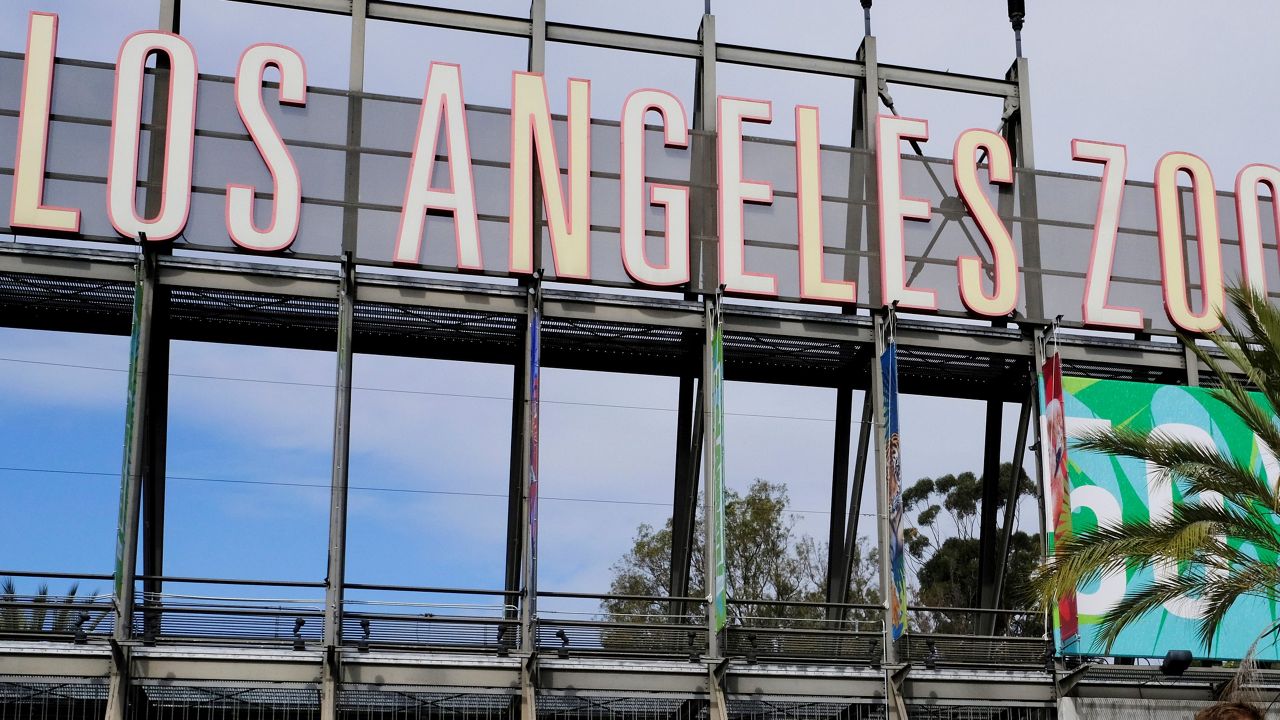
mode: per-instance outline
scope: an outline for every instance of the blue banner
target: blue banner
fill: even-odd
[[[908,599],[905,572],[905,551],[903,531],[903,514],[898,407],[898,382],[896,344],[891,334],[880,357],[883,398],[884,468],[889,506],[890,540],[890,555],[892,578],[892,589],[888,603],[892,620],[892,637],[895,641],[902,636],[906,628]]]

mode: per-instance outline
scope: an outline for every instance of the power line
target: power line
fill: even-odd
[[[361,386],[352,386],[353,391],[375,392],[392,394],[415,395],[510,402],[512,398],[508,396],[461,393]],[[332,390],[333,384],[293,381],[183,373],[169,373],[170,377],[180,378],[225,381],[314,388]],[[557,405],[622,409],[674,413],[679,411],[675,408],[627,404],[541,399],[540,403]],[[0,357],[0,362],[122,373],[127,369],[110,367],[4,357]],[[725,416],[831,423],[835,422],[835,418],[761,413],[725,412]],[[861,424],[861,420],[853,419],[852,424]]]
[[[280,481],[272,481],[173,475],[167,475],[166,480],[242,485],[309,488],[329,490],[331,486],[327,484]],[[348,485],[348,490],[354,490],[414,494],[504,499],[508,496],[503,493],[491,493],[471,491],[421,489],[373,486]],[[540,495],[539,500],[601,504],[662,507],[671,507],[668,503],[649,501]],[[70,476],[119,477],[119,473],[113,472],[5,466],[0,466],[0,472],[53,474]],[[794,509],[789,511],[794,514],[814,514],[829,515],[830,511]],[[863,516],[876,517],[871,513],[859,513]]]

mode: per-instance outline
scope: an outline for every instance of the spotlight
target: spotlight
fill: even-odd
[[[688,631],[687,635],[688,645],[688,656],[689,662],[695,663],[699,661],[699,652],[697,646],[697,634],[693,631]]]
[[[513,644],[508,637],[508,625],[503,624],[499,624],[497,628],[498,657],[507,657]]]
[[[1166,676],[1173,677],[1181,676],[1190,667],[1192,660],[1192,655],[1190,651],[1186,650],[1171,650],[1166,653],[1160,667],[1161,673]]]
[[[569,643],[569,638],[563,629],[558,629],[555,634],[555,637],[560,640],[561,646],[557,652],[558,657],[562,658],[568,658],[569,655],[567,647]]]
[[[924,663],[926,668],[931,670],[936,669],[937,661],[940,657],[935,641],[931,639],[927,641],[927,652],[923,658]]]
[[[294,624],[293,635],[294,639],[293,644],[293,649],[296,651],[301,651],[305,649],[304,641],[301,635],[301,630],[305,624],[305,618],[296,618]]]
[[[869,661],[872,668],[877,670],[882,668],[882,661],[880,647],[880,640],[877,638],[871,641],[869,649]]]
[[[1022,46],[1021,31],[1023,27],[1026,14],[1025,11],[1025,0],[1008,0],[1008,7],[1009,19],[1015,34],[1015,42],[1016,56],[1022,58]]]
[[[357,644],[358,652],[367,653],[369,650],[369,641],[371,634],[371,624],[369,619],[363,618],[359,622],[362,632],[362,636]]]
[[[74,623],[74,636],[73,640],[74,644],[87,644],[87,634],[83,626],[90,620],[90,614],[86,611],[80,610]]]
[[[748,647],[746,651],[746,661],[750,664],[757,664],[758,644],[758,636],[754,633],[748,634]]]
[[[1008,13],[1010,21],[1015,31],[1020,31],[1023,26],[1026,14],[1025,7],[1025,0],[1008,0]]]

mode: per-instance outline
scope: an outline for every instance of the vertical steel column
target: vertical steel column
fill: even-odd
[[[136,269],[122,477],[116,544],[113,600],[117,614],[111,642],[113,655],[106,711],[107,720],[124,720],[129,706],[131,649],[127,643],[132,635],[141,502],[146,485],[147,521],[144,574],[160,574],[162,559],[165,461],[166,445],[169,347],[165,329],[156,330],[157,297],[162,294],[157,282],[157,251],[142,234]],[[151,217],[160,211],[161,194],[156,185],[163,171],[164,141],[168,110],[168,89],[164,63],[158,62],[152,101],[152,125],[147,177],[146,210]],[[180,27],[180,0],[161,0],[157,29],[177,33]],[[168,306],[166,293],[157,310],[167,316]],[[160,348],[156,349],[153,338],[161,333]],[[158,591],[159,587],[150,585],[143,591]],[[153,368],[159,378],[151,378]]]
[[[671,561],[668,594],[673,597],[687,597],[689,592],[692,550],[696,511],[698,480],[698,458],[696,449],[700,451],[702,426],[700,419],[701,407],[696,378],[685,375],[680,378],[679,386],[675,470],[672,516],[672,538]],[[671,603],[670,614],[681,617],[685,611],[684,602]]]
[[[1009,107],[1006,113],[1004,135],[1009,144],[1014,160],[1020,207],[1018,215],[1025,218],[1037,218],[1037,197],[1033,173],[1034,162],[1031,103],[1028,62],[1026,58],[1018,57],[1005,77],[1016,83],[1017,97],[1005,100]],[[1023,280],[1026,297],[1027,317],[1044,318],[1044,295],[1041,277],[1041,254],[1038,227],[1034,222],[1022,223]]]
[[[168,314],[170,290],[158,285],[154,288],[151,339],[148,351],[148,396],[143,433],[144,457],[142,471],[142,517],[141,538],[144,575],[151,579],[144,580],[143,606],[162,591],[162,581],[153,578],[163,575],[163,548],[167,453],[167,416],[170,347]],[[152,102],[150,142],[148,153],[145,210],[147,217],[157,217],[162,207],[163,196],[160,184],[165,168],[165,138],[169,109],[169,63],[166,56],[158,55]],[[177,33],[177,0],[161,7],[160,29]],[[144,613],[144,637],[153,638],[159,633],[160,615],[149,608]],[[156,255],[169,255],[173,251],[170,243],[156,243],[143,250]]]
[[[143,436],[144,456],[142,471],[142,519],[143,573],[144,637],[151,641],[159,634],[161,617],[156,599],[163,590],[162,579],[163,569],[167,453],[167,424],[168,414],[170,351],[169,320],[169,288],[157,286],[154,293],[152,316],[152,334],[145,381],[148,387]]]
[[[1009,549],[1016,519],[1016,512],[1020,494],[1020,483],[1029,427],[1034,406],[1037,401],[1037,392],[1034,373],[1032,373],[1028,394],[1021,407],[1012,458],[1012,474],[1008,496],[1005,500],[1004,514],[999,547],[997,552],[994,600],[993,607],[999,609],[1002,604],[1008,565],[1010,561]],[[987,627],[988,631],[980,634],[994,634],[996,616],[991,615]]]
[[[156,283],[156,253],[149,249],[144,236],[141,252],[137,260],[134,301],[121,490],[117,534],[113,600],[116,612],[116,621],[111,640],[113,659],[106,716],[108,720],[124,720],[130,687],[129,669],[135,587],[140,502],[145,441],[144,429],[148,402],[148,364],[151,354],[154,302]]]
[[[511,431],[506,554],[505,565],[505,589],[509,594],[506,598],[508,606],[520,591],[522,583],[523,533],[523,479],[525,471],[522,465],[522,454],[525,441],[523,416],[521,400],[526,393],[525,374],[518,363],[513,369]],[[545,72],[546,36],[545,0],[532,0],[530,7],[531,32],[528,51],[527,68],[529,72]],[[541,270],[542,248],[539,220],[542,205],[540,184],[535,172],[533,204],[535,237],[533,248],[534,268]],[[527,362],[528,348],[522,341],[516,357],[515,363]],[[508,612],[507,619],[515,619],[515,613]]]
[[[701,54],[697,61],[695,82],[691,168],[690,252],[692,256],[691,292],[705,294],[714,292],[719,284],[717,238],[718,231],[717,164],[716,134],[717,130],[716,45],[715,17],[709,11],[702,17],[698,35],[701,46]]]
[[[844,540],[844,563],[839,578],[842,585],[839,595],[842,601],[846,599],[853,569],[853,561],[857,545],[862,497],[864,493],[867,460],[873,426],[873,404],[869,389],[864,395],[857,451],[853,471],[853,486],[850,494],[849,509]]]
[[[852,416],[852,386],[842,386],[836,390],[835,429],[828,547],[826,599],[828,603],[841,603],[845,601],[847,582],[841,579],[842,572],[847,563],[845,538],[846,520],[846,509],[850,503],[848,490]],[[828,606],[825,613],[828,619],[838,618],[841,614],[838,608]]]
[[[1188,340],[1180,339],[1184,352],[1184,361],[1186,372],[1186,381],[1188,386],[1197,388],[1200,384],[1199,359],[1189,344],[1195,340]]]
[[[344,596],[350,442],[350,426],[353,361],[352,346],[356,287],[354,258],[350,253],[344,253],[339,284],[334,423],[326,591],[323,637],[325,660],[322,690],[321,720],[336,720],[338,686],[341,681],[340,654]]]
[[[350,443],[351,391],[353,367],[353,336],[358,226],[357,204],[360,185],[363,102],[367,0],[352,0],[350,33],[347,122],[342,235],[342,257],[337,302],[337,321],[335,395],[326,584],[325,610],[323,634],[324,658],[321,693],[321,720],[335,720],[338,716],[338,697],[341,680],[341,652],[345,573]]]
[[[986,411],[980,528],[979,573],[980,590],[978,608],[993,608],[995,590],[995,565],[1000,561],[995,555],[997,530],[996,525],[999,496],[1000,451],[1003,402],[994,398],[987,401]]]
[[[863,64],[864,77],[860,80],[855,94],[851,146],[854,151],[850,156],[849,193],[850,202],[847,210],[846,247],[852,251],[862,250],[867,253],[868,261],[866,276],[863,281],[867,288],[866,297],[876,303],[880,297],[879,250],[879,218],[874,209],[878,198],[878,186],[872,174],[874,167],[874,136],[880,101],[876,40],[872,35],[866,35],[855,57]],[[859,262],[845,261],[845,279],[858,281]],[[863,235],[864,218],[866,231]],[[867,203],[865,212],[863,202]]]
[[[876,427],[875,441],[876,485],[880,570],[880,585],[883,610],[883,643],[886,665],[892,665],[897,663],[897,650],[892,637],[893,619],[890,608],[890,598],[894,590],[891,551],[892,545],[890,517],[890,499],[887,485],[886,464],[888,449],[885,442],[883,428],[886,415],[883,375],[880,368],[880,358],[885,350],[885,335],[887,328],[887,311],[873,313],[873,335],[875,339],[875,353],[871,361],[871,396],[873,420]]]
[[[524,720],[536,720],[536,655],[537,649],[536,626],[537,579],[533,553],[530,518],[530,439],[533,403],[531,370],[535,315],[541,308],[541,272],[543,259],[540,225],[543,202],[541,184],[535,170],[532,205],[534,236],[532,252],[535,274],[532,280],[525,283],[527,290],[526,327],[518,368],[515,372],[512,414],[512,460],[520,465],[512,468],[509,515],[513,509],[518,515],[508,529],[518,528],[517,546],[513,549],[509,538],[507,559],[517,561],[514,569],[508,565],[508,581],[514,580],[516,589],[521,590],[520,615],[521,625],[520,646],[526,657],[522,663],[521,682],[521,715]],[[544,73],[546,57],[546,0],[531,0],[529,15],[531,24],[527,68],[529,72]]]

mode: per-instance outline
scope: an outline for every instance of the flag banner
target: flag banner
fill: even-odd
[[[908,594],[905,569],[905,550],[903,526],[904,509],[902,495],[898,399],[898,382],[896,344],[892,330],[893,322],[892,317],[887,324],[888,334],[880,360],[880,370],[882,377],[883,411],[884,471],[889,507],[891,572],[892,576],[892,591],[889,598],[889,607],[892,620],[892,639],[897,640],[904,634],[908,619]]]
[[[1239,417],[1204,388],[1072,377],[1062,378],[1060,393],[1055,398],[1046,373],[1046,426],[1070,439],[1094,429],[1123,428],[1146,434],[1153,432],[1212,448],[1274,486],[1280,467],[1266,446]],[[1230,575],[1231,567],[1205,570],[1184,564],[1129,568],[1080,585],[1075,596],[1076,627],[1061,621],[1063,651],[1071,654],[1163,657],[1170,649],[1190,650],[1197,658],[1229,661],[1241,659],[1260,634],[1280,618],[1280,604],[1275,596],[1243,595],[1237,600],[1223,618],[1209,648],[1200,641],[1197,632],[1204,605],[1199,596],[1184,596],[1164,603],[1127,627],[1108,651],[1099,640],[1103,616],[1122,598],[1155,583],[1197,571]],[[1048,515],[1056,520],[1051,536],[1062,537],[1062,529],[1078,534],[1100,526],[1161,519],[1181,504],[1222,503],[1221,497],[1190,495],[1182,482],[1162,482],[1156,468],[1141,460],[1084,451],[1073,446],[1061,461],[1067,475]],[[1280,553],[1241,538],[1226,536],[1226,545],[1267,564],[1280,563]],[[1262,661],[1280,660],[1280,641],[1270,632],[1257,643],[1256,658]],[[1261,523],[1272,525],[1275,521],[1268,509],[1249,507],[1240,510],[1257,514]],[[1261,395],[1253,394],[1253,400],[1268,412],[1274,412]],[[1070,639],[1073,632],[1079,637],[1073,646]]]
[[[1050,553],[1072,533],[1072,518],[1068,470],[1066,426],[1061,361],[1056,342],[1048,346],[1045,361],[1038,378],[1040,409],[1042,466],[1050,489],[1045,498],[1045,517],[1049,523],[1048,544]],[[1055,639],[1060,650],[1069,653],[1075,651],[1079,633],[1077,602],[1075,594],[1070,594],[1060,599],[1054,610]]]
[[[144,297],[146,293],[141,273],[135,281],[132,315],[128,383],[126,405],[126,416],[124,446],[126,450],[122,465],[117,533],[113,576],[114,598],[119,601],[123,590],[124,558],[126,551],[126,529],[128,524],[130,471],[128,450],[132,445],[132,437],[143,429],[134,426],[136,400],[139,390],[136,368],[141,361],[139,336],[142,320]]]
[[[539,482],[539,432],[540,410],[540,308],[536,308],[531,312],[530,327],[530,433],[528,511],[530,553],[529,560],[531,568],[530,576],[536,583],[538,550],[538,504]]]
[[[725,545],[725,526],[726,518],[724,468],[724,365],[723,326],[721,309],[718,298],[715,307],[711,346],[712,362],[711,385],[712,399],[711,448],[713,455],[711,481],[714,499],[713,529],[715,568],[715,578],[713,606],[715,632],[721,631],[727,623],[727,579]]]

